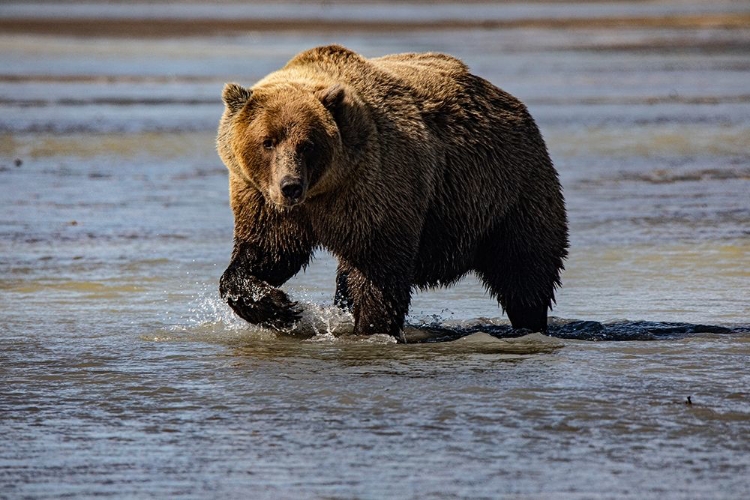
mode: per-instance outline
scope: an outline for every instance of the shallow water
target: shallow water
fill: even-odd
[[[750,26],[696,22],[687,16],[746,16],[750,10],[743,2],[619,2],[610,4],[382,6],[263,6],[256,14],[236,2],[192,5],[176,12],[173,5],[141,4],[128,11],[120,4],[0,4],[0,18],[98,17],[249,17],[294,19],[329,14],[350,20],[542,20],[508,29],[488,27],[379,31],[373,29],[252,31],[196,36],[98,37],[0,32],[0,497],[313,498],[745,498],[750,490],[750,196]],[[443,50],[463,58],[473,69],[526,102],[544,134],[563,183],[569,210],[572,246],[549,336],[513,334],[500,310],[472,276],[451,289],[415,294],[406,335],[413,344],[396,344],[386,337],[351,338],[351,319],[332,308],[335,263],[326,253],[284,287],[306,307],[302,324],[287,336],[247,326],[218,301],[217,282],[231,252],[232,218],[227,201],[226,173],[213,149],[214,131],[222,110],[219,91],[226,80],[250,84],[305,47],[339,42],[370,56],[409,50]],[[561,30],[558,20],[599,18],[599,22]],[[642,19],[665,18],[661,27]]]

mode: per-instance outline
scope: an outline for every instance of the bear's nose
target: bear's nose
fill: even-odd
[[[282,193],[285,198],[291,201],[295,201],[302,197],[303,189],[301,179],[294,177],[290,176],[286,176],[281,180],[280,184],[280,188]]]

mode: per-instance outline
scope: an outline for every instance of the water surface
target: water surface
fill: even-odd
[[[490,4],[261,5],[255,10],[241,3],[143,4],[16,4],[0,5],[0,18],[44,20],[27,31],[0,26],[0,485],[0,498],[116,497],[136,498],[745,498],[750,490],[750,225],[750,26],[742,24],[750,12],[744,2],[653,2]],[[288,336],[246,325],[218,300],[217,281],[230,257],[232,233],[226,173],[213,148],[223,82],[252,83],[304,48],[335,41],[370,56],[402,51],[442,50],[463,58],[473,70],[525,101],[539,124],[561,176],[568,205],[572,245],[549,336],[517,334],[475,278],[469,276],[453,288],[414,295],[405,346],[380,335],[367,339],[347,337],[352,319],[332,308],[335,262],[325,253],[284,288],[306,308],[302,324]],[[78,22],[177,19],[186,30],[133,38],[119,27],[110,35],[54,32],[56,18]],[[189,21],[242,19],[244,31],[196,33]],[[339,31],[303,23],[325,16],[343,20]],[[288,23],[283,31],[269,30],[263,19]],[[423,23],[422,29],[403,29],[403,21]]]

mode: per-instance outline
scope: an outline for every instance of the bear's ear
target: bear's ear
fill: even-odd
[[[239,111],[245,105],[252,95],[252,91],[234,83],[227,83],[224,87],[222,94],[222,98],[228,110],[233,113]]]
[[[336,111],[339,109],[344,100],[346,93],[344,87],[339,84],[335,84],[331,86],[315,92],[316,96],[327,109],[335,116],[337,115]]]

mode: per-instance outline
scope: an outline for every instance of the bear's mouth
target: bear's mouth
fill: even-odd
[[[298,198],[296,199],[284,199],[280,205],[281,207],[286,208],[291,208],[299,205],[305,200],[302,198]]]

